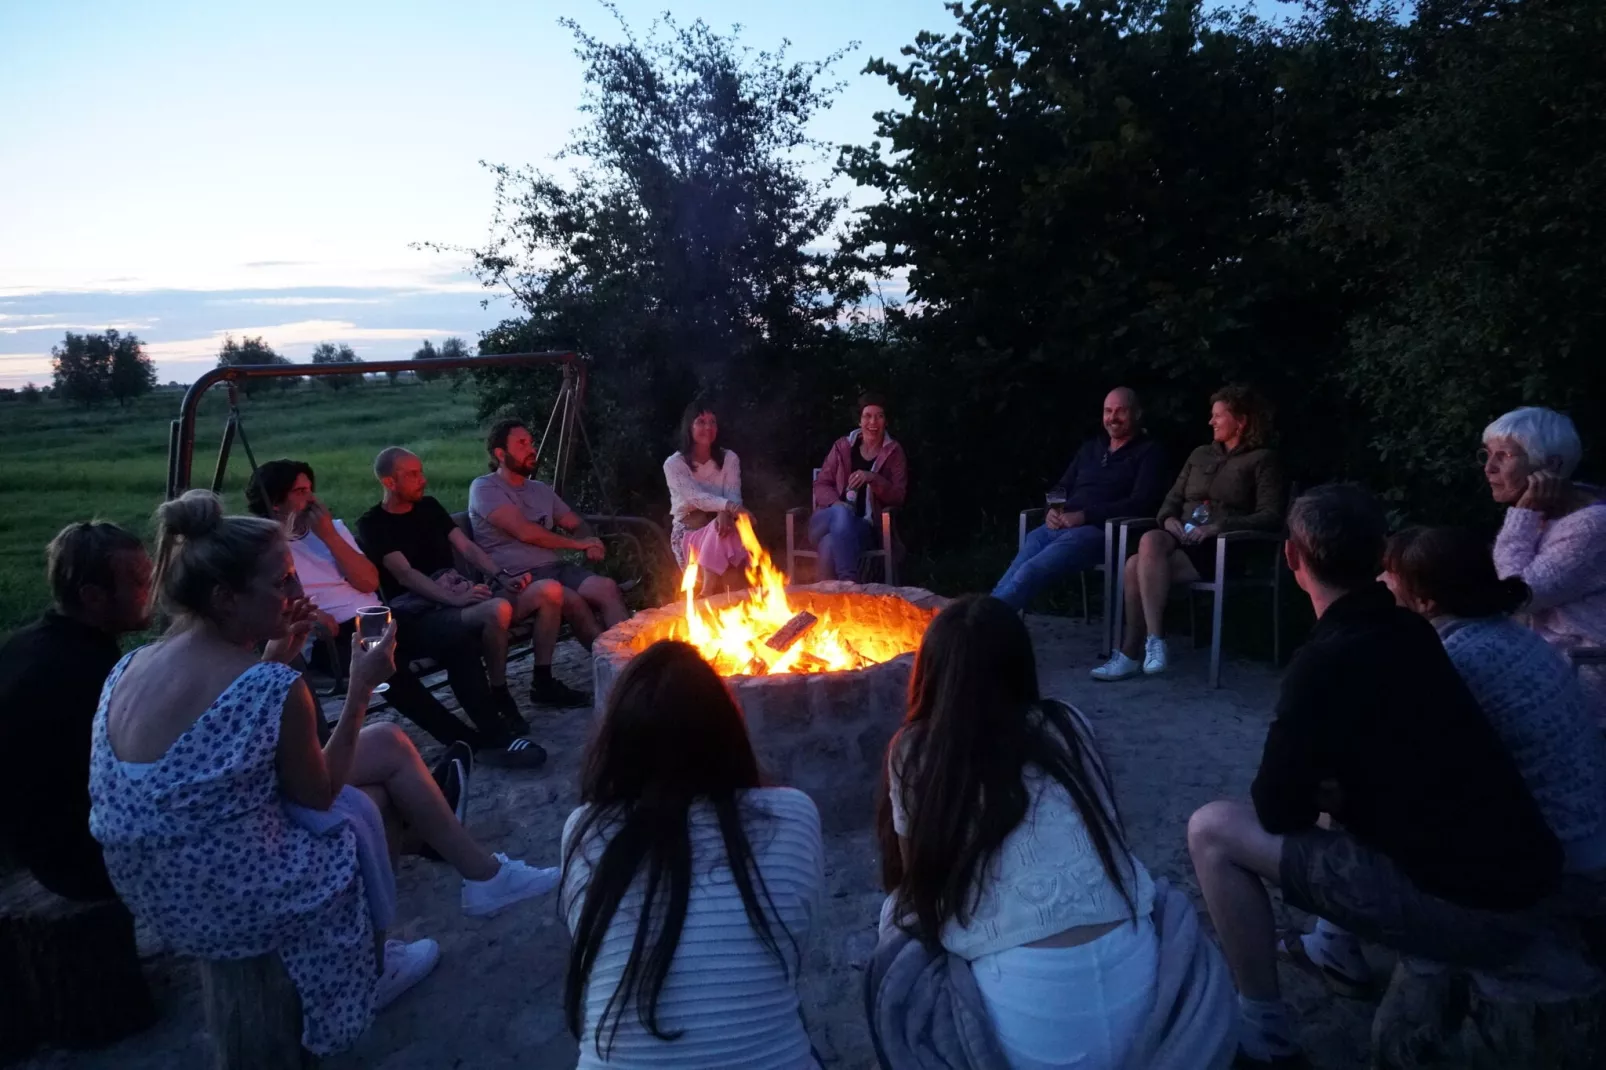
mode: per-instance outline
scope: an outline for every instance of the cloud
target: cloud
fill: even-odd
[[[279,267],[292,267],[307,266],[315,263],[310,261],[294,260],[261,260],[257,261],[246,262],[242,265],[247,268],[255,269]]]
[[[7,335],[30,331],[89,331],[98,332],[106,330],[133,331],[148,329],[155,321],[149,319],[139,321],[100,323],[51,322],[16,325],[0,324],[0,334]],[[10,317],[0,315],[0,320],[11,318],[35,318],[22,316]]]
[[[279,297],[248,297],[211,299],[208,304],[239,304],[292,307],[297,306],[337,305],[380,305],[392,303],[392,298],[368,297],[296,296],[281,296]]]

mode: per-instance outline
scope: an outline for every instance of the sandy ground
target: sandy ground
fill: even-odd
[[[435,937],[444,952],[436,972],[382,1013],[355,1049],[325,1063],[334,1070],[440,1070],[446,1068],[555,1070],[574,1067],[577,1048],[565,1029],[561,1009],[568,936],[556,915],[556,896],[514,907],[493,919],[469,919],[459,912],[459,879],[443,864],[408,858],[398,872],[401,937]],[[1108,685],[1092,683],[1086,671],[1098,662],[1099,626],[1055,617],[1031,617],[1045,692],[1079,705],[1093,722],[1116,783],[1118,799],[1134,848],[1151,871],[1187,889],[1199,901],[1186,851],[1185,824],[1195,807],[1217,797],[1247,797],[1276,690],[1276,675],[1268,665],[1229,661],[1220,691],[1206,689],[1204,655],[1180,649],[1179,664],[1169,676]],[[863,966],[872,948],[880,900],[876,854],[867,814],[864,829],[827,839],[827,893],[821,923],[812,937],[802,984],[810,1036],[832,1070],[875,1067],[861,1010]],[[531,718],[552,759],[536,774],[481,769],[471,787],[470,826],[489,847],[538,864],[555,865],[560,829],[576,800],[578,767],[589,724],[590,712],[537,710]],[[43,1053],[24,1066],[81,1070],[173,1070],[206,1066],[197,989],[189,962],[157,953],[147,962],[163,1014],[152,1030],[96,1053]],[[1321,986],[1285,965],[1283,981],[1313,1065],[1328,1070],[1364,1066],[1372,1006],[1329,998]],[[577,644],[560,647],[556,671],[571,684],[589,686],[589,662]],[[415,732],[427,760],[440,749]]]

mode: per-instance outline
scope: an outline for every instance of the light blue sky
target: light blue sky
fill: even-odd
[[[593,34],[617,36],[615,21],[596,0],[445,0],[441,2],[306,0],[263,2],[0,0],[0,386],[49,379],[49,351],[65,330],[132,329],[147,341],[162,380],[187,381],[211,363],[224,332],[260,334],[292,359],[304,359],[318,341],[348,342],[366,359],[406,356],[425,338],[473,337],[511,311],[504,302],[480,309],[483,293],[456,259],[409,249],[414,241],[478,244],[490,219],[492,184],[477,161],[546,165],[581,117],[582,70],[560,16],[575,17]],[[923,28],[947,32],[954,22],[940,0],[808,0],[617,0],[638,37],[666,7],[683,23],[701,18],[720,31],[740,22],[744,44],[769,49],[790,38],[794,58],[818,59],[856,39],[861,45],[836,68],[847,87],[813,129],[829,143],[866,143],[873,133],[873,112],[899,104],[884,82],[859,73],[870,56],[892,57]]]
[[[148,341],[163,379],[188,380],[211,360],[223,331],[260,333],[292,358],[303,359],[317,341],[348,341],[368,359],[410,353],[424,337],[473,336],[508,312],[507,305],[479,308],[481,293],[456,260],[411,250],[413,241],[473,244],[485,237],[492,186],[477,160],[546,164],[578,122],[583,73],[559,17],[569,15],[606,37],[618,33],[611,17],[595,0],[405,2],[141,3],[0,0],[0,385],[48,379],[48,352],[65,331],[124,325]],[[857,38],[863,45],[837,69],[850,86],[816,125],[816,135],[833,142],[868,140],[874,110],[896,102],[889,88],[858,73],[869,55],[892,56],[921,29],[952,25],[939,0],[815,0],[802,4],[700,0],[620,0],[619,7],[640,36],[666,6],[684,23],[700,17],[721,31],[740,22],[743,42],[767,49],[790,37],[795,57],[812,60]]]

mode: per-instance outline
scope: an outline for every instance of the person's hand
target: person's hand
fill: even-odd
[[[1221,533],[1218,525],[1200,525],[1191,530],[1184,533],[1182,540],[1186,545],[1197,545],[1215,538]]]
[[[871,481],[871,473],[865,470],[854,470],[848,477],[847,484],[850,489],[859,489]]]
[[[327,545],[339,537],[334,525],[334,519],[326,507],[317,498],[309,498],[305,511],[307,528],[315,534]]]
[[[1186,541],[1187,534],[1181,521],[1177,517],[1166,518],[1162,526],[1164,531],[1171,535],[1179,541]]]
[[[478,604],[488,600],[495,596],[494,592],[489,586],[482,584],[473,584],[466,589],[457,593],[453,603],[457,607],[464,608]]]
[[[348,687],[350,691],[371,692],[377,685],[386,681],[395,672],[395,641],[397,625],[393,617],[379,641],[372,649],[364,649],[360,635],[353,634]]]
[[[606,547],[601,539],[593,537],[585,541],[584,551],[586,559],[591,562],[601,562],[606,557]]]
[[[332,637],[339,634],[340,624],[331,615],[320,610],[315,610],[316,616],[316,626],[324,636]]]
[[[317,623],[317,610],[309,600],[303,597],[294,597],[290,602],[286,614],[288,624],[286,634],[267,643],[264,649],[263,660],[280,662],[288,665],[299,655],[305,645],[306,636]]]
[[[512,575],[504,574],[500,576],[500,583],[515,595],[520,593],[529,586],[533,579],[532,574],[528,572],[524,572]]]
[[[1553,515],[1558,511],[1561,504],[1569,498],[1571,488],[1570,481],[1541,470],[1530,474],[1525,491],[1517,503],[1517,507],[1536,511],[1548,517]]]
[[[1044,526],[1050,530],[1062,530],[1065,526],[1064,515],[1060,507],[1056,506],[1048,509],[1045,516]]]
[[[1067,529],[1085,525],[1086,521],[1086,516],[1085,511],[1078,510],[1069,512],[1061,512],[1061,527]]]

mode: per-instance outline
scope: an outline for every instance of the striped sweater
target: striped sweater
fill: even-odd
[[[802,1018],[798,989],[801,960],[824,886],[823,849],[818,811],[806,794],[788,787],[749,790],[743,797],[744,821],[759,870],[786,931],[770,922],[786,961],[784,967],[753,932],[728,867],[713,808],[705,802],[695,804],[690,812],[693,882],[685,923],[671,968],[657,1004],[659,1028],[665,1032],[683,1031],[675,1041],[656,1040],[642,1025],[633,1006],[624,1010],[610,1051],[603,1032],[605,1060],[598,1055],[596,1024],[618,986],[639,926],[642,873],[627,894],[608,929],[588,983],[578,1070],[673,1070],[801,1070],[816,1067]],[[593,864],[600,858],[608,829],[604,826],[585,843],[565,876],[561,906],[572,935],[578,924]],[[562,835],[565,859],[574,832],[587,807],[570,815]]]

